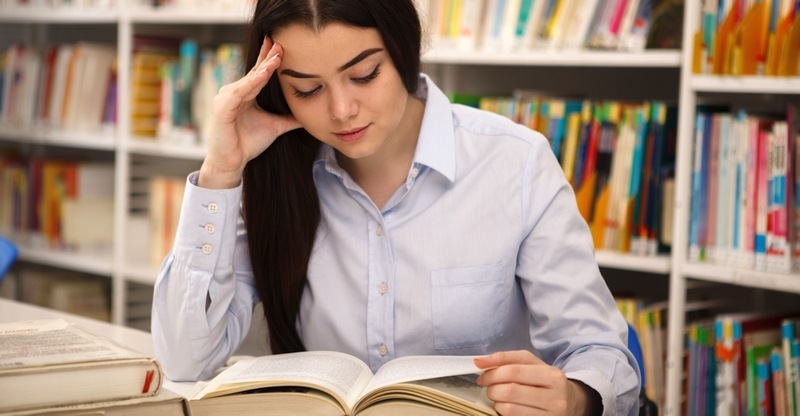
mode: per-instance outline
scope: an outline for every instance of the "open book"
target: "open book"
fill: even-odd
[[[148,397],[156,395],[162,386],[162,370],[155,359],[63,319],[24,321],[0,324],[0,413],[23,411],[29,409],[48,409],[53,407]]]
[[[471,356],[412,356],[397,358],[384,365],[373,375],[368,366],[356,357],[337,352],[315,351],[242,359],[213,378],[205,387],[188,401],[193,416],[217,415],[277,415],[296,414],[320,416],[325,415],[376,415],[383,414],[446,415],[496,415],[491,402],[475,381],[481,370],[475,366]]]

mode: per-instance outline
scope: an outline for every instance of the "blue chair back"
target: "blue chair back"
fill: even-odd
[[[634,328],[628,323],[628,347],[631,352],[634,356],[637,362],[640,372],[641,376],[641,380],[640,389],[643,391],[645,387],[645,382],[644,359],[640,343],[636,332]]]
[[[11,241],[1,236],[0,237],[0,281],[1,283],[6,273],[16,259],[18,255],[18,249],[16,245]]]

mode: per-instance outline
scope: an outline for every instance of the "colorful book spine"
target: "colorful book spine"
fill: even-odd
[[[770,131],[759,131],[758,154],[758,164],[756,174],[757,178],[756,187],[756,206],[755,237],[755,266],[756,270],[765,271],[766,267],[768,219],[769,155]]]

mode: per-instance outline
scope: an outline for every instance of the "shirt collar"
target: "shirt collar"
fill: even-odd
[[[455,132],[451,104],[448,98],[433,82],[427,75],[421,74],[418,88],[414,96],[426,102],[423,118],[414,158],[414,165],[420,164],[435,170],[452,182],[455,178]],[[337,162],[335,150],[330,146],[323,143],[315,163],[323,163],[327,171],[340,177],[344,177],[344,172]]]
[[[455,130],[451,104],[447,96],[425,74],[421,74],[420,87],[415,95],[419,97],[420,93],[427,93],[426,104],[415,155],[414,162],[432,168],[453,182],[455,178]]]

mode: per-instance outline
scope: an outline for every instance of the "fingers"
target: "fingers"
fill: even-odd
[[[242,78],[221,88],[214,100],[215,113],[221,123],[232,123],[242,110],[252,107],[256,97],[267,83],[270,77],[280,64],[282,52],[282,46],[278,43],[273,43],[265,41],[261,48],[266,49],[266,45],[271,44],[271,47],[263,54],[264,58],[246,75]]]
[[[494,353],[488,356],[478,357],[475,358],[475,365],[485,370],[509,364],[542,364],[544,363],[529,351],[525,350],[519,350],[517,351],[503,351]]]
[[[252,69],[251,67],[251,72],[253,72],[266,58],[270,50],[273,46],[273,43],[270,37],[265,36],[262,43],[257,60]]]
[[[280,64],[280,59],[283,51],[280,43],[274,43],[264,56],[264,59],[260,59],[251,72],[245,79],[247,80],[249,85],[245,89],[245,93],[243,97],[246,100],[254,99],[265,85],[271,76]]]

